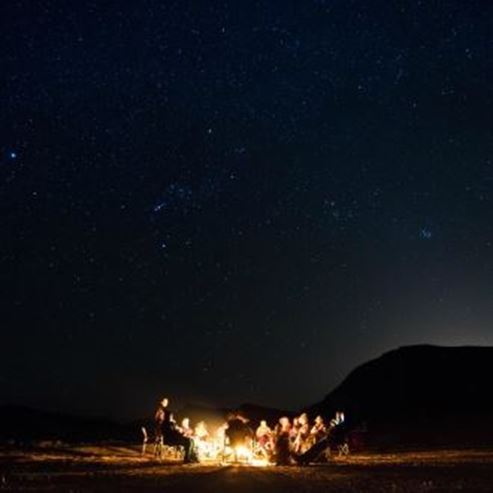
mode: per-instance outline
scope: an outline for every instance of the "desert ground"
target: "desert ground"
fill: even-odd
[[[339,492],[376,492],[408,493],[429,492],[493,492],[493,450],[447,450],[360,454],[333,459],[328,463],[304,467],[290,466],[277,467],[273,466],[255,467],[244,465],[224,465],[218,463],[183,465],[173,459],[157,463],[150,454],[142,458],[138,448],[114,445],[82,446],[77,447],[60,444],[42,443],[35,447],[20,449],[12,447],[2,447],[0,451],[0,491],[83,492],[95,491],[144,492],[216,492],[230,491],[239,493],[254,492],[297,492]]]

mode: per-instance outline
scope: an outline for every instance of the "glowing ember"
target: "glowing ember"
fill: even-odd
[[[239,447],[235,447],[235,454],[238,461],[248,461],[252,460],[253,456],[253,455],[252,451],[245,446],[237,446]]]

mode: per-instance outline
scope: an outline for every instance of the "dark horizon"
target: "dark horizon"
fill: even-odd
[[[261,402],[218,402],[194,400],[184,401],[178,396],[165,395],[171,402],[169,409],[182,417],[186,415],[187,411],[192,410],[194,416],[200,416],[201,407],[204,412],[233,411],[253,406],[255,415],[263,416],[260,409],[264,407],[270,416],[273,411],[285,412],[291,416],[302,412],[317,413],[327,413],[322,408],[328,405],[331,410],[334,406],[332,399],[337,393],[339,398],[342,390],[366,373],[368,368],[377,365],[381,368],[390,361],[396,362],[395,356],[400,354],[400,358],[405,358],[409,369],[409,364],[419,364],[420,358],[426,357],[429,364],[431,354],[442,358],[447,354],[449,358],[454,354],[457,367],[451,368],[444,367],[442,359],[439,379],[450,370],[456,371],[463,362],[469,367],[472,361],[478,363],[477,357],[481,355],[482,350],[492,352],[493,346],[472,346],[468,345],[450,346],[441,346],[429,344],[418,344],[410,346],[400,346],[361,363],[354,368],[333,388],[315,402],[306,403],[302,406],[289,409],[275,404],[267,405]],[[0,403],[0,409],[23,409],[29,411],[68,416],[84,419],[108,419],[124,424],[136,421],[142,423],[152,419],[153,411],[152,404],[157,404],[162,398],[158,398],[144,406],[137,414],[103,414],[94,410],[84,414],[75,409],[44,408],[27,405],[23,403]],[[430,405],[429,396],[422,395],[422,402],[416,402],[416,406]],[[359,388],[356,395],[352,395],[351,405],[354,406],[355,402],[360,396],[361,388]],[[469,368],[468,373],[475,372]],[[387,381],[380,384],[389,385]],[[449,417],[453,417],[455,413],[451,413]],[[484,361],[484,356],[478,361]],[[422,377],[416,376],[417,381]],[[380,404],[381,408],[386,406]]]
[[[294,410],[321,399],[358,365],[396,347],[416,344],[493,346],[493,207],[493,3],[483,1],[434,3],[376,0],[370,4],[355,0],[223,2],[169,1],[54,2],[21,0],[0,6],[0,61],[4,82],[0,87],[2,107],[0,151],[0,300],[3,354],[0,363],[0,402],[89,414],[136,416],[151,411],[162,393],[173,399],[228,405],[245,401]]]

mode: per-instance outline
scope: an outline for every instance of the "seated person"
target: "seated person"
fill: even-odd
[[[185,449],[184,463],[198,462],[195,452],[194,445],[192,438],[185,436],[176,424],[172,413],[167,413],[167,417],[163,425],[164,442],[168,445],[174,445],[181,446]]]
[[[330,427],[331,429],[342,424],[345,420],[345,416],[343,412],[338,412],[340,411],[336,412],[335,416],[330,422]]]
[[[291,425],[288,417],[285,416],[280,418],[278,423],[275,429],[275,456],[277,465],[287,465],[291,463],[290,441],[290,437]]]
[[[293,446],[293,450],[295,454],[301,454],[305,452],[311,445],[309,441],[310,435],[310,429],[308,417],[306,413],[304,413],[299,416],[298,420],[299,426],[298,433],[296,437]]]
[[[299,418],[294,416],[292,425],[290,431],[290,440],[291,448],[294,449],[294,444],[297,438],[300,429]]]
[[[196,438],[203,441],[206,440],[209,436],[209,432],[208,432],[206,423],[203,421],[199,421],[201,422],[198,422],[195,428],[194,434]]]
[[[234,414],[229,417],[227,424],[227,428],[225,431],[225,435],[228,440],[229,446],[234,450],[236,462],[238,460],[238,447],[245,447],[250,448],[252,443],[253,433],[252,429],[248,425],[248,420],[239,414]]]
[[[327,433],[327,429],[324,422],[323,418],[319,415],[315,419],[314,425],[312,427],[310,433],[313,438],[314,442],[316,442],[325,437]]]
[[[273,435],[272,431],[265,420],[262,420],[259,426],[256,431],[256,438],[259,448],[263,455],[268,456],[272,449],[272,445]]]
[[[211,456],[213,447],[212,444],[208,442],[209,434],[205,421],[199,421],[195,427],[193,436],[198,455],[201,457],[206,457]]]
[[[192,438],[193,436],[193,430],[190,425],[190,420],[188,417],[184,417],[186,418],[183,418],[181,423],[180,430],[185,437]]]

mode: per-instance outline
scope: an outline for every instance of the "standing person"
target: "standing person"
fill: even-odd
[[[155,435],[154,456],[159,459],[161,459],[163,454],[164,437],[163,436],[163,425],[167,417],[167,408],[169,403],[168,398],[164,397],[160,402],[154,416],[155,431]]]

